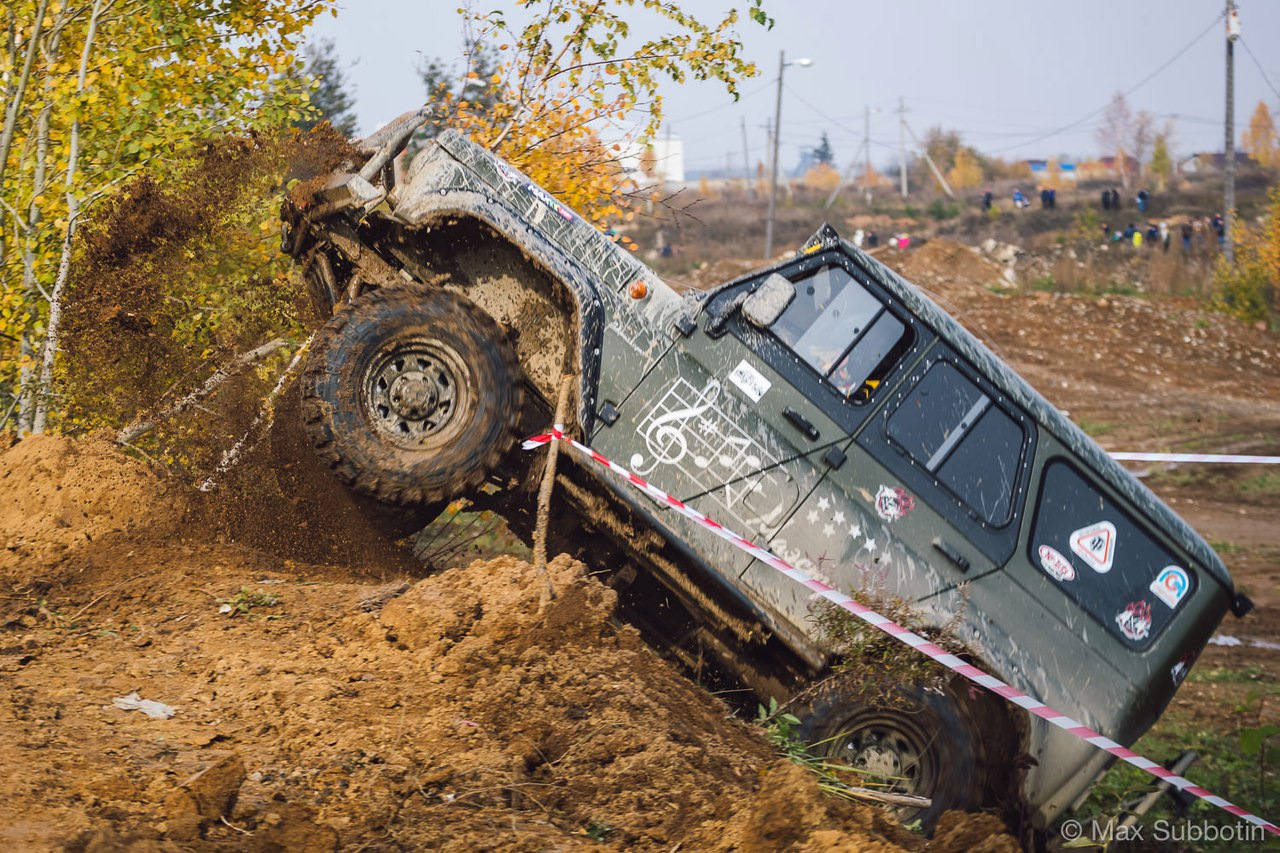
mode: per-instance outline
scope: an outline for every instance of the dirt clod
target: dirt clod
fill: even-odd
[[[246,775],[243,759],[238,753],[232,752],[213,759],[212,764],[184,781],[165,801],[165,810],[172,819],[193,815],[205,819],[218,819],[230,814]]]

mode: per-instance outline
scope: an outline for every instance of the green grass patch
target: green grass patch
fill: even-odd
[[[1208,728],[1185,712],[1170,711],[1132,747],[1136,753],[1168,766],[1185,748],[1195,750],[1199,757],[1184,775],[1198,785],[1255,814],[1271,819],[1280,802],[1280,727],[1263,724],[1263,717],[1273,714],[1280,686],[1274,682],[1260,682],[1261,672],[1255,666],[1236,671],[1214,670],[1207,673],[1191,673],[1191,681],[1248,682],[1254,685],[1234,709],[1233,721],[1224,727]],[[1143,839],[1184,838],[1188,841],[1141,849],[1195,850],[1210,853],[1243,849],[1239,834],[1249,825],[1200,800],[1193,801],[1183,814],[1172,798],[1164,795],[1140,821]],[[1100,828],[1123,817],[1126,809],[1158,784],[1152,776],[1124,762],[1117,762],[1092,790],[1084,806],[1071,817],[1089,828],[1094,820]],[[1277,849],[1257,836],[1246,836],[1248,849]],[[1217,834],[1234,840],[1202,840],[1215,834],[1209,827],[1218,827]],[[1194,838],[1186,833],[1199,832]]]
[[[1249,550],[1247,547],[1230,542],[1222,541],[1210,541],[1211,548],[1220,555],[1237,554],[1244,553]]]
[[[1247,666],[1240,669],[1215,669],[1204,671],[1193,670],[1187,678],[1192,682],[1215,683],[1244,683],[1257,682],[1262,679],[1262,669],[1258,666]]]
[[[1078,425],[1084,432],[1092,437],[1099,437],[1108,434],[1114,430],[1115,424],[1111,422],[1097,421],[1087,418],[1081,418]]]
[[[1131,283],[1125,282],[1109,282],[1102,285],[1092,292],[1096,295],[1110,295],[1119,296],[1140,297],[1144,295],[1140,288]]]
[[[1147,480],[1148,485],[1157,491],[1162,487],[1188,487],[1203,483],[1209,478],[1203,466],[1190,466],[1188,467],[1167,468],[1152,471]]]
[[[1267,472],[1242,481],[1240,485],[1240,491],[1251,497],[1263,497],[1280,495],[1280,472]]]
[[[466,565],[475,560],[485,560],[504,555],[511,555],[523,560],[531,560],[532,552],[510,529],[503,517],[489,510],[475,511],[469,509],[469,501],[459,500],[454,502],[414,538],[414,554],[427,565],[437,568]]]

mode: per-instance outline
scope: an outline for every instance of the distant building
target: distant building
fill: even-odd
[[[667,134],[652,140],[646,147],[634,142],[626,149],[619,159],[625,174],[641,186],[683,183],[686,179],[683,141],[678,137]]]
[[[1178,164],[1179,170],[1185,174],[1211,174],[1223,172],[1227,158],[1224,152],[1203,152],[1194,154]],[[1256,166],[1255,162],[1250,155],[1243,151],[1235,151],[1235,157],[1237,169]]]
[[[1078,178],[1077,163],[1061,160],[1029,159],[1024,161],[1034,179],[1040,182],[1047,180],[1053,177],[1059,180],[1075,182]]]
[[[1082,181],[1105,180],[1121,180],[1122,178],[1119,168],[1120,163],[1117,157],[1109,156],[1075,164],[1076,179]],[[1136,158],[1126,156],[1127,172],[1131,176],[1137,176],[1139,172],[1139,164]]]

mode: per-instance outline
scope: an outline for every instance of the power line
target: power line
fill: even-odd
[[[759,87],[743,94],[739,98],[735,100],[728,101],[719,105],[700,112],[670,119],[673,123],[693,120],[730,107],[738,105],[744,100],[758,94],[773,85],[773,81],[771,80],[764,83]]]
[[[786,91],[792,95],[795,99],[821,117],[847,133],[860,138],[863,134],[848,127],[843,124],[838,120],[826,114],[810,103],[788,86],[786,86]]]
[[[1130,95],[1159,75],[1198,44],[1225,16],[1224,12],[1216,15],[1209,25],[1171,57],[1122,93],[1123,97]],[[989,154],[995,154],[1036,143],[1068,132],[1091,120],[1106,110],[1110,102],[1072,122],[1016,143],[985,152]],[[842,120],[829,115],[808,101],[789,86],[785,86],[788,93],[799,102],[821,118],[853,137],[860,137],[858,132],[844,124]],[[1008,137],[1022,135],[1011,131],[985,131],[978,134],[987,137]],[[1216,125],[1216,121],[1188,116],[1172,116],[1194,122]],[[890,145],[871,138],[870,143],[886,148],[894,148]],[[1264,79],[1274,92],[1275,88],[1263,72]],[[1250,49],[1250,56],[1257,62]]]
[[[1210,32],[1225,16],[1224,12],[1218,14],[1208,26],[1171,58],[1126,91],[1121,96],[1127,96],[1131,94],[1161,73],[1186,53]],[[1072,129],[1086,122],[1105,111],[1111,102],[1108,103],[1073,122],[1042,135],[1017,144],[1008,146],[987,153],[994,154],[1035,143]]]
[[[1264,81],[1279,100],[1280,98],[1280,93],[1264,71],[1259,61],[1241,36],[1237,40],[1244,46],[1246,51],[1257,67]]]

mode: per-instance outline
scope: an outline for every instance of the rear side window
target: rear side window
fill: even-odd
[[[887,419],[887,437],[982,521],[993,526],[1003,526],[1012,519],[1013,496],[1026,437],[1021,426],[949,361],[936,361]]]
[[[913,334],[910,328],[888,311],[884,303],[840,266],[827,265],[793,282],[797,295],[769,329],[805,362],[854,403],[866,402],[912,343]]]
[[[1029,560],[1114,636],[1131,648],[1146,648],[1196,591],[1196,574],[1118,505],[1065,460],[1054,460],[1045,467],[1030,545]]]

